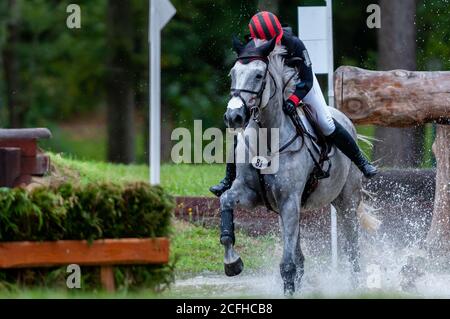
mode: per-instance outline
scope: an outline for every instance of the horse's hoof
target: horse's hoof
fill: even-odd
[[[287,297],[292,297],[295,291],[295,283],[284,283],[284,295]]]
[[[224,266],[225,274],[230,277],[239,275],[243,270],[244,266],[243,262],[241,258],[238,258],[236,261],[230,264],[224,264]]]

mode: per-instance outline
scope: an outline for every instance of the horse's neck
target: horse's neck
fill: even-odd
[[[273,81],[268,82],[270,83],[266,89],[269,96],[271,96],[273,91],[277,93],[269,100],[267,105],[261,111],[260,124],[261,127],[266,128],[270,132],[271,129],[279,129],[279,141],[280,145],[284,143],[292,138],[292,136],[296,134],[296,130],[290,118],[286,115],[282,109],[282,105],[278,105],[284,102],[284,93],[282,89],[283,83],[283,79],[277,78],[278,82],[278,86],[275,78],[271,77]]]
[[[292,123],[289,117],[285,115],[282,109],[282,105],[276,105],[279,103],[276,97],[269,101],[269,105],[264,109],[261,118],[261,127],[267,128],[268,130],[273,129],[279,129],[279,136],[281,144],[292,138],[295,133],[295,128]]]

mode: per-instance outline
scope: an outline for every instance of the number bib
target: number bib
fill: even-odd
[[[252,160],[251,162],[253,167],[256,169],[261,170],[265,169],[269,166],[269,162],[268,159],[262,156],[255,156]]]

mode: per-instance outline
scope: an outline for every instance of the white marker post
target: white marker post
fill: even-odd
[[[150,170],[150,184],[155,185],[160,185],[160,168],[161,156],[160,152],[161,144],[161,31],[172,18],[175,14],[176,10],[169,0],[150,0],[149,32],[150,54],[149,74],[150,74],[149,90],[150,140],[150,152],[149,156]]]
[[[298,8],[298,16],[299,36],[306,46],[312,62],[314,72],[317,74],[328,74],[328,101],[329,106],[334,107],[334,58],[333,33],[332,0],[326,0],[327,6],[307,6]],[[337,221],[336,210],[332,205],[330,215],[331,221],[331,248],[332,270],[337,271],[338,258],[337,235]]]
[[[328,74],[328,89],[329,105],[334,107],[334,66],[332,12],[332,0],[327,0],[327,6],[306,6],[298,7],[298,24],[299,28],[298,33],[300,38],[304,43],[310,56],[315,74]]]
[[[328,51],[328,69],[329,67],[328,76],[328,88],[329,106],[334,107],[334,55],[333,32],[333,27],[332,4],[332,0],[327,0],[327,23],[328,39],[327,43]]]

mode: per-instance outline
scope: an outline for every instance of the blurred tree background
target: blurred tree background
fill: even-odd
[[[53,0],[5,0],[0,2],[0,56],[2,68],[0,86],[0,127],[16,127],[47,126],[53,131],[55,137],[44,146],[56,152],[68,153],[79,158],[128,163],[133,162],[146,163],[148,139],[148,0],[76,0],[82,11],[82,29],[67,29],[67,6],[75,1]],[[228,0],[171,0],[179,12],[163,32],[162,79],[163,157],[168,160],[172,143],[170,137],[172,129],[179,126],[192,128],[194,119],[203,119],[203,127],[225,127],[222,120],[229,89],[228,73],[234,59],[230,44],[231,34],[246,35],[249,18],[260,8],[277,12],[281,20],[297,30],[297,5],[324,5],[322,0],[252,0],[248,1]],[[335,65],[352,65],[370,69],[406,67],[393,61],[380,65],[384,52],[377,50],[399,36],[380,37],[376,29],[369,29],[366,24],[368,4],[378,2],[374,0],[334,0],[334,25]],[[379,0],[389,11],[386,15],[396,15],[408,6],[414,18],[415,65],[408,66],[419,70],[448,70],[450,66],[450,4],[448,0],[404,0],[398,8],[388,9],[387,1]],[[430,165],[430,146],[432,127],[428,126],[414,138],[426,139],[415,164]],[[375,135],[375,127],[361,127],[363,133]],[[398,32],[382,26],[381,33]],[[391,161],[385,165],[403,165]],[[377,158],[385,156],[382,152]]]

